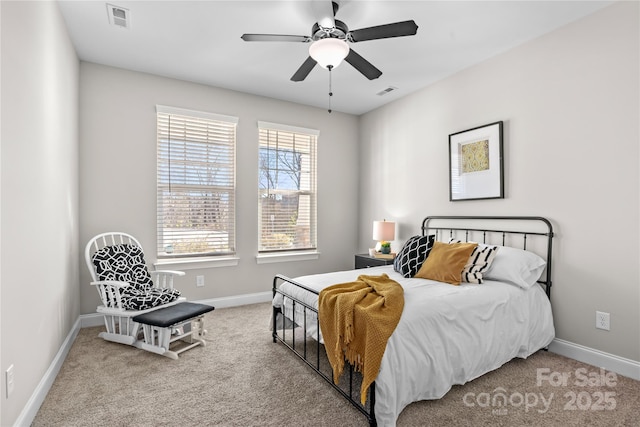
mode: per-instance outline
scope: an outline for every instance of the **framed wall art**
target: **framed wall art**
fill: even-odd
[[[504,198],[503,163],[503,121],[493,123],[449,135],[449,176],[450,201]]]

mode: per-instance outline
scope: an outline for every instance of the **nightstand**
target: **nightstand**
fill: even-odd
[[[393,259],[376,258],[367,254],[355,254],[355,269],[359,269],[372,267],[379,266],[389,265],[393,264]]]

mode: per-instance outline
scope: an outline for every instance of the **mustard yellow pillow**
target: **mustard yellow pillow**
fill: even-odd
[[[461,273],[469,259],[470,255],[477,246],[477,243],[453,243],[449,244],[436,241],[429,255],[417,273],[414,277],[434,280],[455,285],[459,285],[461,281]]]

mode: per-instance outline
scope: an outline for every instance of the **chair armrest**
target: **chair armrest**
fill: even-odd
[[[100,296],[102,302],[105,307],[116,307],[121,310],[123,310],[121,295],[121,289],[131,286],[130,283],[121,281],[108,281],[93,281],[89,283],[94,286],[95,286]]]
[[[121,288],[130,286],[130,283],[121,281],[111,281],[108,280],[104,281],[94,281],[90,282],[90,285],[97,286],[111,286],[117,288]]]

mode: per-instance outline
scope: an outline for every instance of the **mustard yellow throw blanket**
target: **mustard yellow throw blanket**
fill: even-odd
[[[378,374],[387,342],[398,323],[404,307],[403,288],[396,282],[390,279],[386,273],[379,276],[360,275],[356,281],[330,286],[321,291],[319,295],[319,320],[328,358],[333,370],[334,381],[337,385],[343,371],[345,358],[353,365],[356,370],[362,372],[361,401],[365,405],[367,390]]]

